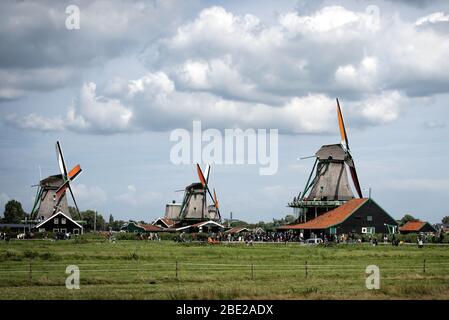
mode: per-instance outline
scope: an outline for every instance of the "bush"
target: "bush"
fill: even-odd
[[[42,259],[45,260],[49,260],[55,257],[53,253],[49,252],[43,252],[38,256]]]
[[[139,240],[140,238],[138,234],[136,233],[124,233],[120,232],[115,235],[115,238],[118,240]]]
[[[160,232],[158,234],[161,240],[164,240],[173,241],[177,239],[179,239],[180,233],[178,232]]]
[[[27,250],[25,250],[23,255],[25,256],[23,257],[30,259],[34,259],[39,256],[39,253],[35,251]]]

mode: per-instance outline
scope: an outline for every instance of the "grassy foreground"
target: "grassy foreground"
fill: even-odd
[[[421,249],[414,246],[393,247],[389,245],[373,247],[368,245],[345,245],[330,247],[314,247],[291,244],[220,245],[178,244],[172,242],[120,241],[113,243],[92,240],[86,243],[77,243],[72,240],[54,242],[37,240],[31,241],[0,242],[0,299],[449,299],[449,246],[427,246]],[[365,284],[365,267],[375,264],[380,268],[381,286],[380,290],[367,290]],[[80,268],[81,289],[68,291],[65,286],[67,265],[76,265]]]

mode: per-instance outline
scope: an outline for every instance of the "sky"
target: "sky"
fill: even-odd
[[[345,119],[351,149],[363,190],[371,189],[373,199],[395,218],[408,214],[437,224],[449,211],[445,201],[449,193],[449,170],[446,164],[449,154],[448,100],[449,92],[449,3],[445,1],[178,1],[9,1],[0,2],[0,207],[11,199],[19,200],[27,211],[31,210],[36,189],[31,187],[42,177],[59,173],[54,146],[60,140],[68,168],[80,162],[83,172],[72,184],[80,210],[95,209],[106,217],[150,221],[164,214],[166,203],[182,200],[182,188],[198,180],[194,163],[175,165],[169,155],[174,145],[169,136],[176,129],[192,130],[193,121],[201,121],[203,129],[216,129],[222,132],[229,128],[278,130],[278,171],[272,175],[259,175],[260,164],[212,164],[210,183],[217,191],[222,216],[254,222],[278,219],[293,212],[286,204],[303,189],[313,164],[313,159],[298,159],[314,154],[322,144],[340,143],[334,98],[339,97]],[[67,28],[67,21],[73,12],[65,10],[71,5],[79,7],[79,29]]]

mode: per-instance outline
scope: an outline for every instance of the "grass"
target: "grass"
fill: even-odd
[[[90,240],[84,243],[76,243],[72,240],[53,242],[38,240],[32,241],[0,242],[0,299],[449,299],[449,248],[445,246],[427,246],[422,249],[412,246],[394,247],[390,246],[348,245],[329,247],[312,247],[295,244],[257,244],[249,247],[243,244],[233,245],[176,244],[172,242],[120,241],[114,243]],[[365,267],[372,264],[377,265],[381,273],[381,288],[377,290],[367,290],[365,284]],[[80,268],[81,290],[68,290],[65,286],[67,265],[76,265]],[[305,266],[307,260],[307,277]]]

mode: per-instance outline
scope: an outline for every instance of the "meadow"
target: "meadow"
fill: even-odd
[[[156,242],[124,240],[111,243],[105,240],[63,241],[33,240],[16,240],[8,242],[0,241],[0,299],[449,299],[449,245],[426,245],[423,249],[411,244],[402,246],[357,244],[326,247],[301,245],[296,243],[280,244],[263,243],[250,246],[243,244],[220,244],[216,245],[185,243],[176,243],[169,241]],[[367,276],[365,268],[369,265],[377,265],[380,269],[381,282],[379,290],[367,290],[365,283]],[[77,265],[80,271],[80,289],[68,290],[64,284],[68,276],[65,272],[68,265]]]

